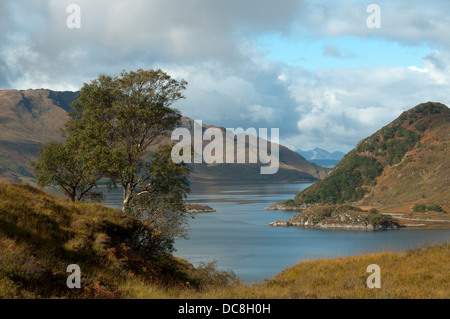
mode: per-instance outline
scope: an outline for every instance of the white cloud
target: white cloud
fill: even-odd
[[[426,68],[424,68],[422,69],[415,66],[409,66],[408,69],[410,69],[410,70],[419,72],[426,73],[430,71]]]
[[[225,1],[198,0],[192,1],[155,1],[134,0],[132,5],[126,0],[78,0],[81,10],[81,29],[67,29],[66,24],[66,7],[72,0],[49,0],[44,4],[31,0],[8,2],[0,0],[0,88],[28,89],[45,87],[58,90],[77,89],[100,73],[117,74],[123,70],[134,70],[138,68],[161,68],[177,79],[185,78],[189,83],[185,99],[174,104],[185,115],[206,123],[229,127],[280,127],[281,142],[294,148],[310,149],[317,146],[333,151],[351,149],[357,142],[391,121],[403,111],[425,101],[438,101],[449,104],[450,60],[449,15],[450,3],[439,1],[420,2],[380,0],[381,14],[381,29],[368,29],[366,25],[366,3],[354,0],[334,1],[273,1],[269,0]],[[309,71],[280,62],[267,60],[255,44],[257,36],[271,32],[286,34],[298,32],[314,36],[338,37],[349,35],[369,38],[374,36],[405,45],[422,44],[434,49],[421,63],[408,68],[400,66],[320,69]],[[323,53],[330,56],[346,58],[353,49],[338,45],[323,46]]]

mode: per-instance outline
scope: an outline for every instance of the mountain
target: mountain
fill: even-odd
[[[306,151],[299,149],[296,152],[303,156],[307,159],[309,160],[314,159],[331,159],[338,160],[342,159],[345,155],[345,153],[338,151],[331,153],[326,150],[317,147],[312,150]]]
[[[43,89],[39,90],[27,90],[23,91],[13,90],[0,90],[0,181],[10,181],[19,183],[24,182],[32,182],[33,178],[30,162],[36,159],[40,145],[51,140],[64,140],[60,131],[68,117],[67,112],[70,108],[70,104],[77,96],[77,92],[58,92]]]
[[[200,164],[187,164],[191,171],[190,177],[190,181],[212,182],[216,181],[225,182],[243,181],[248,182],[257,182],[261,181],[274,182],[310,182],[325,178],[329,170],[308,161],[298,154],[279,144],[279,168],[277,173],[264,175],[260,173],[260,167],[264,165],[259,162],[254,164],[243,164],[237,163],[235,151],[234,163],[218,163],[208,164],[204,162]],[[194,120],[183,116],[181,126],[189,130],[192,137],[194,133]],[[203,133],[207,128],[218,128],[222,133],[224,137],[226,133],[226,128],[203,124],[202,129]],[[245,150],[246,158],[249,159],[249,153],[255,153],[249,145],[250,141],[246,140],[245,145]],[[224,157],[225,159],[225,138],[223,142]],[[203,148],[210,142],[204,140]],[[267,142],[263,138],[258,142]],[[256,150],[258,145],[254,145]],[[256,158],[258,154],[254,154]]]
[[[36,160],[40,145],[51,140],[63,140],[61,129],[68,118],[68,113],[71,104],[76,98],[78,92],[58,92],[44,89],[23,91],[13,90],[0,90],[0,182],[34,183],[33,171],[29,163]],[[204,163],[198,164],[188,164],[191,170],[190,181],[231,182],[313,182],[324,178],[329,170],[306,160],[300,155],[280,145],[279,150],[280,167],[277,173],[272,175],[260,175],[261,164],[208,164]],[[184,116],[181,124],[192,132],[194,121]],[[249,152],[248,143],[246,143],[246,154]],[[212,126],[203,125],[203,131],[207,128]],[[165,143],[172,142],[166,138]],[[224,128],[219,128],[224,132]]]
[[[450,196],[450,158],[448,149],[450,140],[450,111],[448,107],[440,103],[426,102],[402,113],[398,118],[375,133],[359,142],[356,147],[344,157],[323,181],[318,182],[299,193],[294,199],[278,204],[293,209],[299,207],[348,203],[374,210],[379,210],[384,213],[395,213],[398,218],[426,221],[428,219],[448,220],[446,212],[450,210],[449,200]]]
[[[296,150],[296,152],[303,156],[307,160],[324,167],[331,168],[335,166],[345,155],[345,153],[338,151],[331,153],[326,150],[317,147],[312,150],[305,151],[300,149]]]

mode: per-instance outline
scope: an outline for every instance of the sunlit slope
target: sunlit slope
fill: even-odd
[[[417,205],[423,204],[427,207],[423,212],[439,210],[450,211],[449,203],[450,195],[450,165],[449,150],[450,130],[450,112],[448,107],[439,103],[428,102],[419,105],[403,113],[395,120],[372,135],[358,143],[357,147],[346,155],[324,180],[315,184],[301,192],[295,198],[295,205],[307,204],[354,203],[365,206],[374,206],[387,211],[409,212]]]

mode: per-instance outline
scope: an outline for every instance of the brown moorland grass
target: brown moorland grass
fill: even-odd
[[[363,298],[376,299],[401,299],[405,298],[414,299],[448,299],[450,295],[450,244],[446,243],[442,245],[428,246],[411,250],[405,253],[382,253],[342,258],[305,261],[283,271],[271,280],[249,286],[232,286],[224,288],[214,288],[206,292],[190,295],[195,298],[272,298],[276,299],[307,298],[318,298],[325,299],[332,298],[359,299]],[[381,272],[381,288],[368,288],[366,282],[370,274],[366,271],[369,264],[376,264],[380,266]],[[188,294],[180,294],[184,298],[189,298]]]
[[[197,289],[215,284],[226,284],[235,277],[230,274],[217,271],[212,265],[195,268],[185,261],[175,258],[169,253],[155,249],[159,234],[152,231],[150,226],[117,210],[98,204],[73,203],[52,196],[31,186],[0,184],[0,298],[123,298],[125,294],[122,287],[132,287],[133,282],[138,282],[146,287],[148,291],[152,291],[153,287],[158,287],[158,293],[171,289],[186,287]],[[66,270],[69,264],[78,264],[81,269],[82,289],[68,289],[66,282],[69,275]],[[139,237],[144,234],[150,234],[150,242],[143,247]]]

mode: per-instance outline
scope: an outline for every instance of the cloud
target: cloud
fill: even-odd
[[[76,0],[81,9],[81,29],[69,29],[66,25],[68,0],[50,0],[44,3],[31,0],[9,2],[0,0],[0,88],[47,88],[59,90],[75,90],[101,73],[116,74],[123,70],[135,70],[139,68],[161,68],[177,79],[185,78],[189,83],[185,100],[178,101],[174,106],[187,116],[211,124],[227,127],[280,127],[281,142],[296,148],[310,149],[317,146],[330,150],[349,150],[360,140],[391,121],[404,110],[428,100],[449,103],[449,91],[450,39],[448,33],[450,3],[441,1],[377,1],[381,9],[381,29],[370,29],[366,27],[367,3],[354,0],[332,1],[261,0],[233,1],[185,0],[134,0],[132,5],[126,0]],[[346,36],[380,39],[409,46],[426,46],[430,48],[422,63],[411,63],[411,68],[398,66],[321,68],[310,71],[278,61],[269,60],[256,44],[259,36],[273,33],[288,37],[296,33],[328,40],[321,53],[327,57],[350,58],[352,49],[338,40]]]
[[[446,1],[433,0],[429,1],[407,0],[392,1],[386,0],[380,0],[376,2],[381,8],[381,29],[371,29],[367,27],[366,21],[370,14],[365,11],[369,3],[355,0],[332,1],[320,0],[318,1],[307,1],[296,26],[299,31],[307,31],[318,36],[328,36],[337,37],[349,35],[364,37],[379,37],[400,42],[409,45],[426,43],[430,45],[437,45],[448,48],[450,47],[450,39],[447,35],[450,22],[450,17],[447,13],[450,9],[450,2]]]
[[[425,73],[430,71],[426,68],[421,69],[415,66],[409,66],[408,69],[415,71]]]
[[[333,45],[324,45],[323,48],[323,55],[327,56],[336,57],[338,58],[342,56],[342,55],[338,48]]]
[[[238,70],[229,70],[221,68],[215,63],[198,65],[194,67],[185,68],[181,67],[173,69],[169,66],[165,67],[168,72],[189,80],[188,89],[186,93],[186,99],[177,103],[176,107],[180,109],[185,115],[195,119],[202,119],[204,123],[208,123],[233,128],[241,127],[245,128],[252,127],[283,127],[285,134],[296,133],[297,129],[294,113],[295,114],[296,101],[292,98],[288,85],[288,80],[279,80],[283,65],[278,63],[267,63],[263,66],[263,61],[247,63],[245,68]]]
[[[396,118],[404,111],[426,101],[437,101],[449,105],[450,101],[449,91],[450,75],[445,71],[450,64],[450,54],[436,51],[423,59],[424,69],[406,67],[358,68],[321,69],[317,71],[291,75],[294,79],[290,85],[291,92],[297,103],[297,110],[301,113],[297,123],[299,134],[288,137],[286,142],[296,148],[309,149],[317,146],[332,150],[349,150],[355,146],[358,141],[370,135]]]

